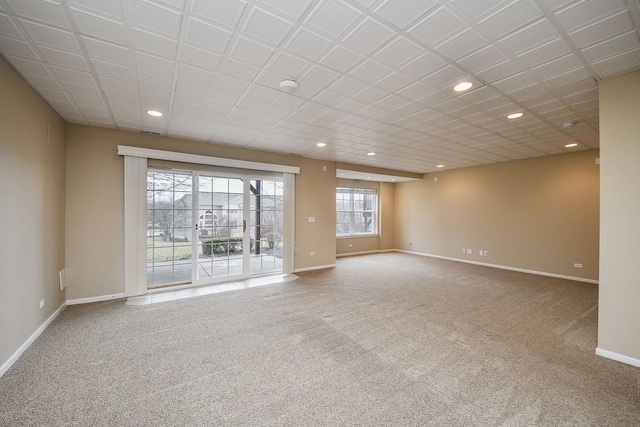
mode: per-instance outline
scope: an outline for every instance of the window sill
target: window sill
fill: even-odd
[[[340,240],[343,239],[350,239],[365,238],[369,238],[380,237],[380,235],[376,233],[377,234],[364,234],[344,235],[338,235],[337,234],[336,239]]]

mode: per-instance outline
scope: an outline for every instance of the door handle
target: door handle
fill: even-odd
[[[246,232],[246,220],[243,219],[243,233]]]

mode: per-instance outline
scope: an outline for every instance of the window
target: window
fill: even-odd
[[[354,188],[338,187],[336,191],[336,236],[343,236],[377,234],[377,190],[366,188]]]

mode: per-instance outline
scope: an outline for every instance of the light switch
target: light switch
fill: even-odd
[[[316,219],[314,218],[316,217],[308,217],[308,222],[310,223],[314,223]]]

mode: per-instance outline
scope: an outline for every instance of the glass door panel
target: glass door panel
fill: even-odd
[[[282,272],[283,268],[282,254],[283,250],[283,231],[284,193],[282,180],[276,179],[251,179],[250,184],[250,209],[249,218],[250,240],[250,274],[257,274],[269,272]]]
[[[244,236],[243,210],[244,202],[244,180],[240,178],[197,175],[198,187],[197,197],[198,203],[197,218],[198,258],[195,277],[197,281],[213,281],[217,279],[244,274],[243,240]]]
[[[189,283],[191,279],[192,251],[191,237],[192,199],[192,178],[191,174],[157,171],[150,170],[147,175],[147,287],[155,287],[173,284]]]

